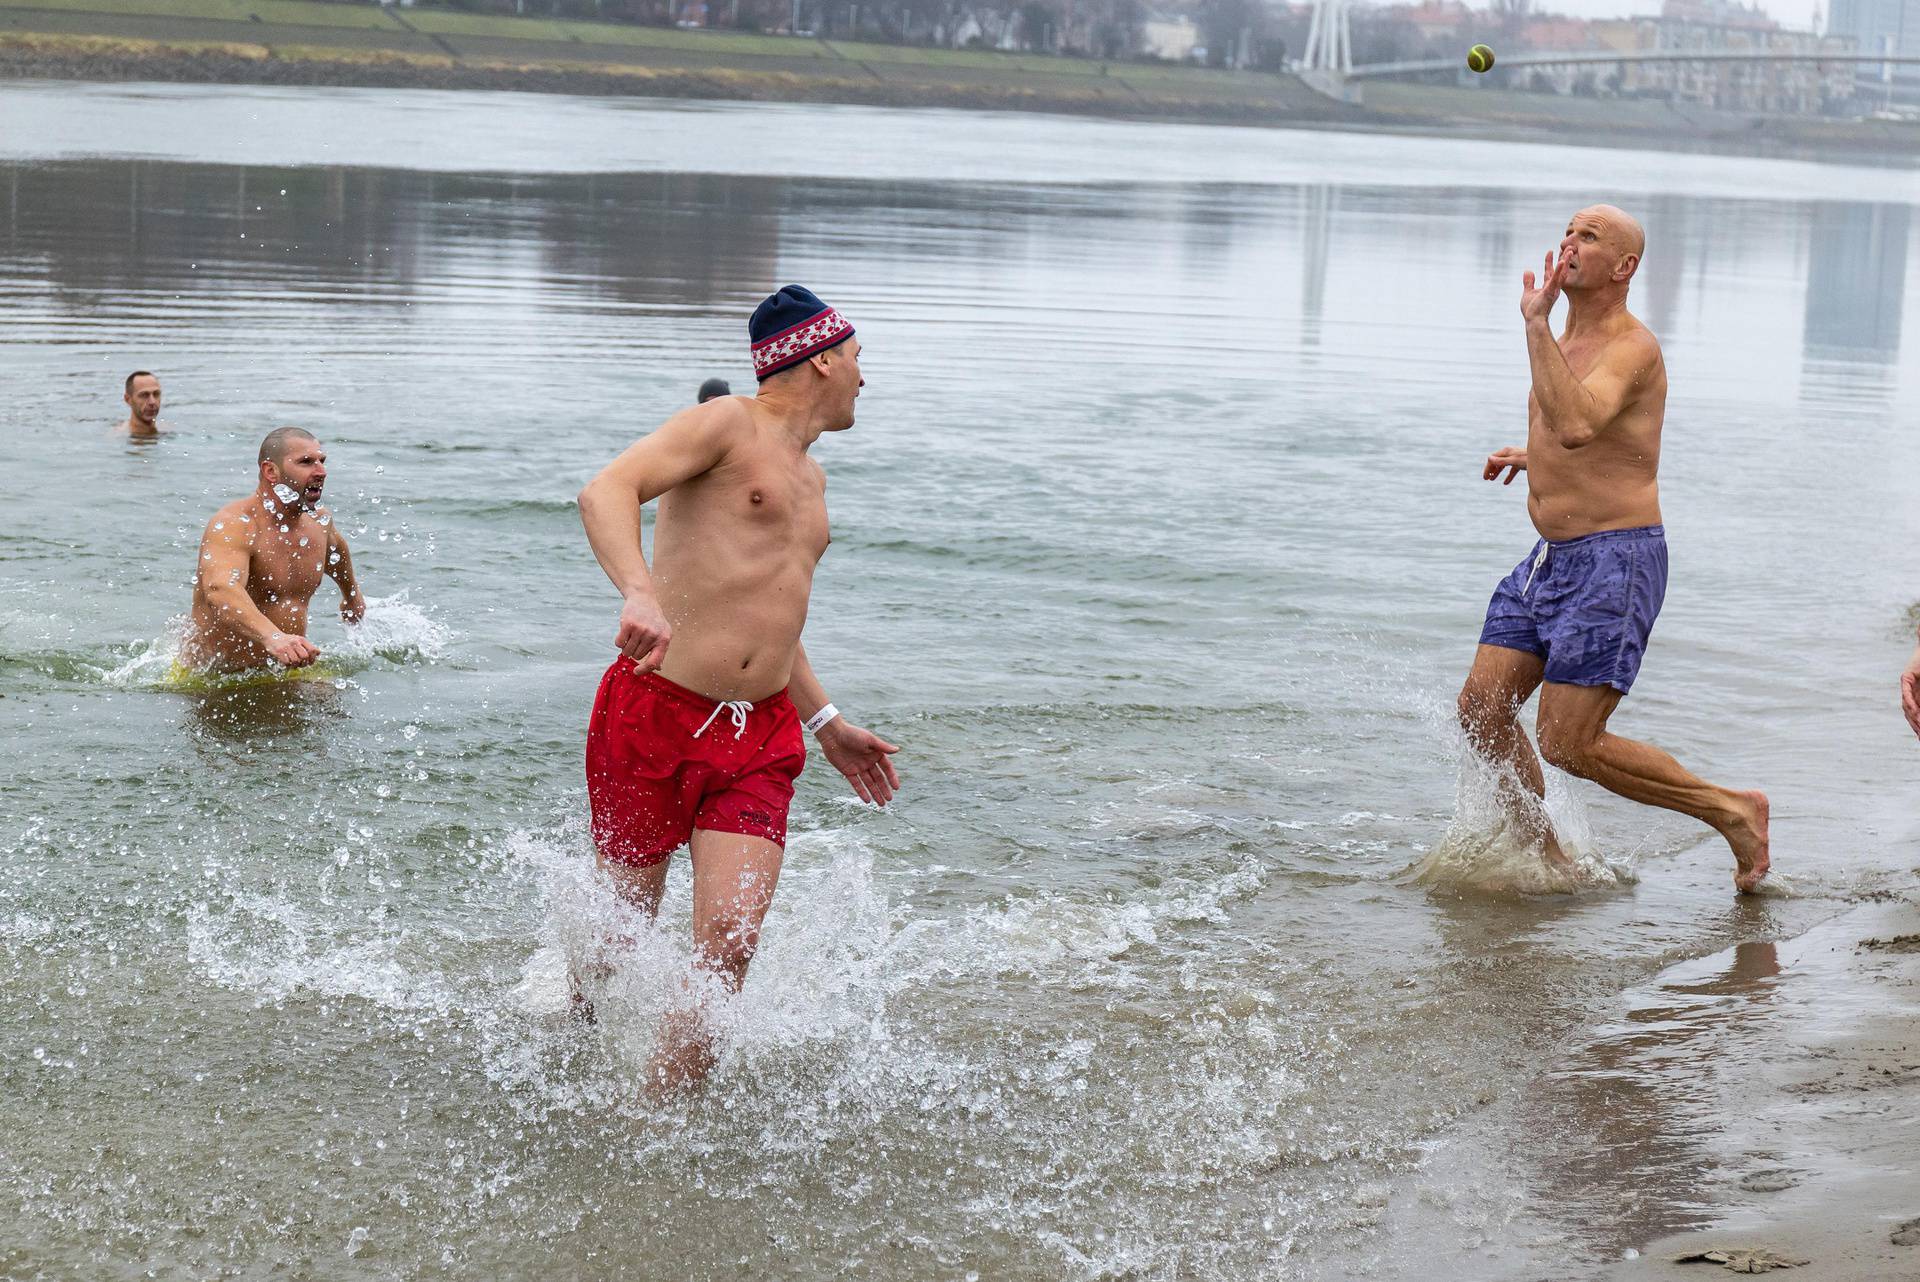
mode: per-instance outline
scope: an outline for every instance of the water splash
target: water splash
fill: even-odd
[[[73,678],[123,689],[214,689],[282,679],[336,679],[382,660],[394,663],[439,663],[453,650],[454,632],[433,618],[430,611],[409,601],[410,588],[385,597],[367,598],[367,610],[360,624],[346,624],[338,640],[321,636],[322,659],[310,668],[288,670],[275,667],[246,672],[217,674],[188,669],[180,660],[188,625],[185,613],[168,620],[160,636],[111,651],[105,660],[78,659],[63,663],[64,656],[49,656],[47,662],[57,675],[69,667]]]
[[[852,829],[797,833],[749,982],[737,996],[692,978],[685,859],[674,861],[660,923],[646,923],[618,904],[582,853],[584,834],[521,834],[513,852],[545,894],[535,950],[506,992],[488,1054],[488,1074],[529,1121],[560,1114],[647,1117],[645,1152],[634,1158],[655,1176],[713,1151],[746,1151],[743,1171],[702,1170],[709,1183],[764,1180],[770,1170],[809,1180],[823,1168],[857,1170],[874,1135],[896,1135],[903,1124],[938,1133],[969,1168],[954,1189],[983,1226],[1026,1237],[1035,1216],[1054,1216],[1093,1195],[1075,1179],[1062,1186],[1053,1167],[1063,1146],[1084,1151],[1092,1115],[1116,1151],[1161,1153],[1160,1185],[1195,1188],[1218,1178],[1221,1162],[1250,1169],[1287,1161],[1294,1131],[1276,1122],[1307,1087],[1293,1052],[1302,1036],[1273,995],[1250,991],[1237,964],[1219,973],[1190,965],[1175,995],[1133,953],[1186,948],[1182,932],[1217,930],[1266,880],[1253,860],[1204,877],[1170,876],[1154,890],[1090,902],[1048,892],[942,914],[888,901],[866,842]],[[708,1091],[660,1109],[640,1089],[665,1015],[697,999],[721,1051]],[[1177,1055],[1154,1108],[1115,1119],[1103,1100],[1140,1070],[1139,1056]],[[600,1022],[590,1033],[566,1021],[570,965],[585,970],[610,961],[611,975],[589,984]],[[1015,1014],[1037,984],[1060,999],[1053,1016],[1036,1026]],[[978,1036],[979,1018],[960,1014],[980,1003],[1012,1005],[992,1038]],[[1161,1250],[1145,1228],[1110,1243],[1120,1253]],[[1191,1028],[1174,1048],[1162,1041],[1167,1018]],[[1084,1237],[1053,1244],[1065,1259],[1091,1245]],[[1114,1026],[1114,1003],[1134,1013]]]
[[[174,677],[187,628],[188,617],[183,614],[169,619],[159,637],[134,643],[116,665],[104,668],[86,665],[95,679],[109,686],[128,689],[155,688],[164,685]]]
[[[439,663],[450,652],[454,639],[453,631],[434,619],[429,610],[410,602],[410,589],[404,588],[390,596],[367,599],[366,614],[357,625],[346,625],[344,640],[326,648],[326,653],[341,656],[350,660],[369,661],[377,658],[397,662]]]
[[[187,911],[188,958],[215,984],[249,993],[261,1005],[280,1001],[304,992],[322,996],[359,998],[396,1012],[445,1015],[456,1003],[453,994],[427,969],[402,956],[407,940],[397,927],[367,938],[359,931],[345,933],[283,897],[252,893],[233,893],[216,905],[197,903]]]
[[[1492,896],[1571,894],[1630,886],[1639,881],[1633,860],[1601,853],[1594,839],[1586,807],[1573,795],[1557,772],[1545,771],[1545,811],[1568,863],[1560,866],[1548,862],[1540,838],[1523,830],[1504,804],[1503,793],[1520,786],[1510,771],[1500,772],[1467,751],[1462,742],[1454,818],[1439,842],[1404,874],[1412,884]]]

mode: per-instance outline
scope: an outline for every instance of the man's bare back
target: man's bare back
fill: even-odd
[[[324,453],[311,435],[283,430],[270,434],[262,448],[260,489],[221,508],[210,521],[201,542],[190,621],[180,658],[189,667],[226,672],[262,667],[270,661],[297,668],[312,663],[320,653],[306,638],[312,598],[324,577],[334,577],[342,593],[341,615],[348,622],[358,622],[366,608],[354,576],[348,545],[324,509],[316,506],[325,480]]]

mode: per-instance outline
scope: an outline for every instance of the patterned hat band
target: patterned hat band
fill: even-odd
[[[853,326],[834,309],[830,307],[805,321],[753,344],[751,352],[757,379],[764,379],[842,341],[853,334]]]

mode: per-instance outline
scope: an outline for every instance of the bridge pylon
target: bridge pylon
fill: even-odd
[[[1298,67],[1303,79],[1322,92],[1341,99],[1351,97],[1345,81],[1353,68],[1350,15],[1350,0],[1314,0],[1306,45]]]

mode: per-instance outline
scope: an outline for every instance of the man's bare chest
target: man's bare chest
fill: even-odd
[[[1601,362],[1607,347],[1605,342],[1563,342],[1558,345],[1575,382],[1583,382]],[[1528,397],[1529,425],[1539,426],[1542,421],[1543,411],[1537,396],[1530,389]]]
[[[817,468],[807,459],[798,466],[786,459],[746,459],[702,479],[701,483],[674,497],[683,501],[662,506],[662,520],[683,527],[684,534],[818,559],[831,540],[823,482]]]
[[[312,596],[323,577],[327,540],[322,532],[294,529],[284,534],[272,529],[255,536],[250,558],[249,591],[256,599],[268,602],[285,599],[304,601]]]

